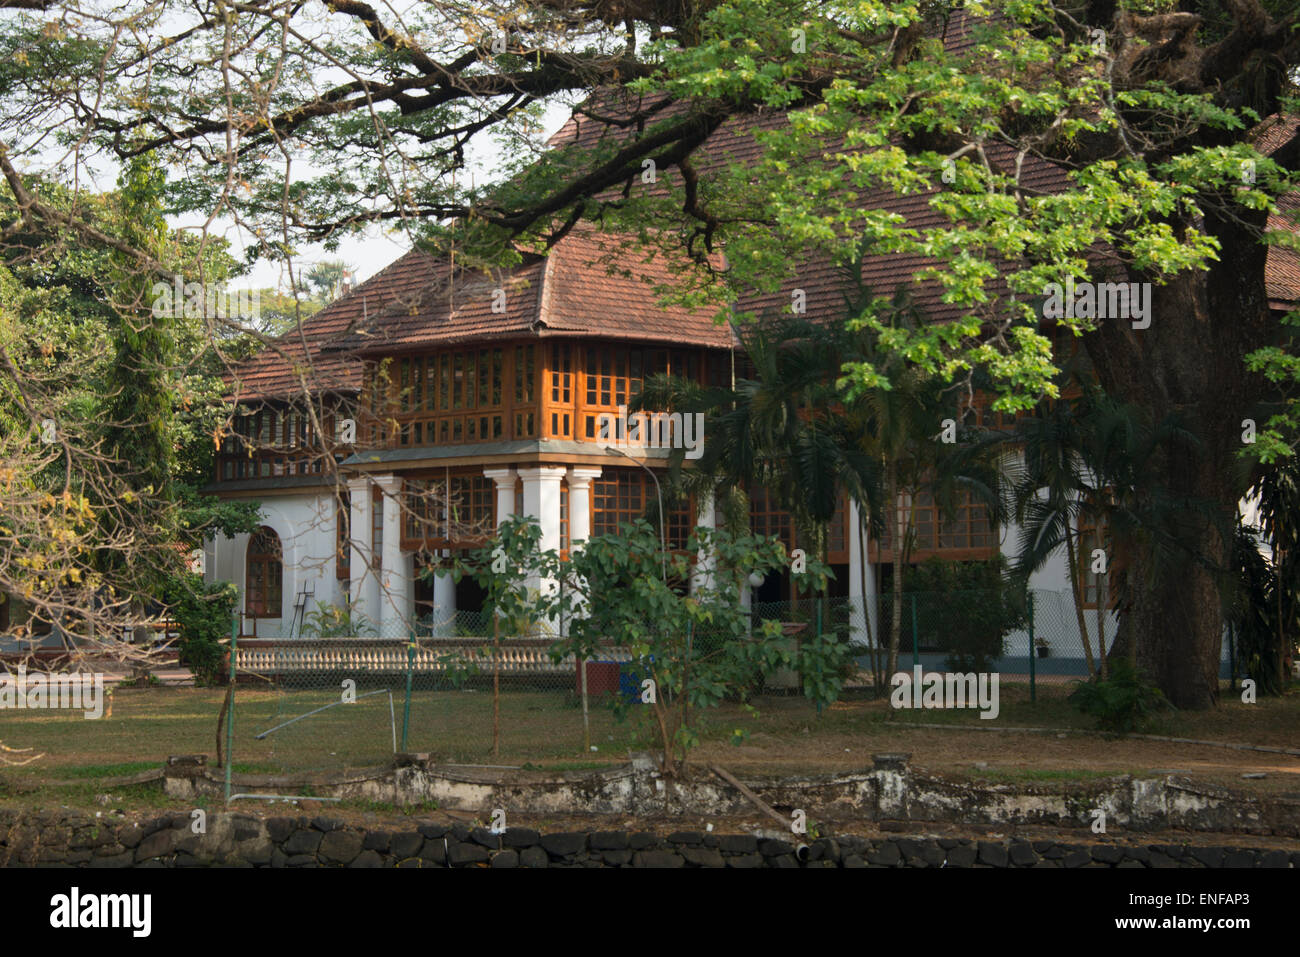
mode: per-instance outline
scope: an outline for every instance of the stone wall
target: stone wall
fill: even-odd
[[[260,817],[228,812],[207,813],[202,834],[194,834],[191,813],[171,814],[140,822],[65,811],[17,812],[0,810],[0,866],[153,867],[231,866],[236,867],[800,867],[1175,867],[1300,868],[1300,852],[1253,847],[1063,842],[1052,840],[975,840],[931,837],[823,838],[804,843],[746,835],[683,831],[664,836],[624,831],[591,831],[542,834],[529,828],[511,828],[497,835],[484,828],[426,823],[400,831],[355,828],[325,817]]]

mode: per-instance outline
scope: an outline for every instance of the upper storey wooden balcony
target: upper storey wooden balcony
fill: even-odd
[[[636,398],[647,378],[662,372],[705,384],[729,382],[731,357],[727,349],[675,348],[594,340],[519,339],[373,359],[365,363],[362,419],[366,426],[359,446],[375,450],[468,445],[531,439],[594,443],[600,438],[601,416],[616,416]]]

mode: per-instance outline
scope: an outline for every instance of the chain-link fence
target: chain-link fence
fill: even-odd
[[[639,697],[643,671],[625,650],[609,647],[579,667],[572,657],[554,652],[555,635],[514,633],[489,613],[462,611],[439,622],[427,618],[405,632],[298,638],[240,637],[236,654],[237,687],[233,719],[232,751],[237,769],[255,772],[342,770],[383,765],[398,751],[427,753],[443,764],[576,770],[626,760],[629,751],[654,746],[646,709],[619,709]],[[849,647],[849,664],[842,674],[846,693],[880,695],[877,678],[887,685],[890,638],[897,629],[898,670],[997,672],[1002,683],[1025,683],[1033,697],[1040,686],[1060,686],[1089,675],[1079,622],[1070,593],[1034,590],[1025,595],[994,591],[903,594],[896,622],[892,594],[756,603],[750,609],[755,630],[766,620],[778,621],[794,655],[803,641],[829,636]],[[746,695],[798,695],[806,677],[792,666],[757,675]],[[693,636],[692,655],[709,655],[725,637],[703,631]],[[1082,621],[1096,654],[1097,613],[1086,608]],[[1115,637],[1115,616],[1108,612],[1099,617],[1108,647]]]
[[[553,655],[554,635],[513,633],[489,613],[462,611],[436,625],[426,619],[404,634],[395,627],[373,629],[371,635],[289,639],[242,638],[238,641],[235,760],[248,769],[307,771],[357,768],[384,764],[398,751],[427,753],[443,764],[523,766],[566,759],[571,767],[625,760],[628,749],[639,745],[636,726],[617,721],[607,699],[631,686],[630,655],[612,650],[586,663],[587,705],[584,713],[580,672],[571,656]]]
[[[1089,653],[1081,636],[1086,634],[1094,661],[1099,653],[1098,633],[1103,634],[1107,650],[1116,638],[1117,619],[1113,612],[1084,608],[1081,625],[1071,593],[1032,589],[1024,593],[997,590],[903,593],[895,620],[893,594],[882,594],[867,603],[871,611],[871,626],[855,635],[855,643],[863,646],[866,657],[876,648],[888,647],[896,629],[900,668],[947,671],[999,673],[1001,681],[1060,684],[1089,677]]]

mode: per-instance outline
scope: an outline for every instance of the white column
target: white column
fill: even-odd
[[[576,548],[591,535],[591,482],[601,476],[603,470],[599,467],[582,468],[575,467],[568,470],[568,500],[570,543],[571,550]]]
[[[690,586],[691,593],[711,589],[714,583],[714,573],[716,557],[711,549],[700,549],[697,553],[696,563]],[[714,493],[710,491],[700,499],[696,524],[698,528],[716,529],[716,514]]]
[[[541,550],[558,550],[560,546],[560,502],[561,484],[567,470],[562,466],[541,466],[534,468],[520,469],[519,474],[523,484],[524,514],[537,519],[540,525],[542,534],[539,546]]]
[[[371,484],[368,478],[349,479],[350,523],[349,529],[350,549],[350,596],[354,615],[363,615],[374,625],[378,620],[378,580],[372,569],[372,550],[373,506]]]
[[[868,593],[864,593],[863,574],[864,563],[868,563],[867,544],[860,520],[860,510],[857,502],[849,499],[848,528],[850,547],[849,579],[851,640],[856,643],[866,643],[868,616],[871,612],[866,595],[874,591],[871,580],[872,570],[866,567]]]
[[[244,634],[245,622],[245,608],[247,581],[247,548],[251,535],[247,533],[240,533],[232,538],[233,549],[231,557],[232,580],[236,583],[238,589],[236,610],[240,623],[240,634]]]
[[[410,613],[410,571],[408,557],[401,552],[402,518],[402,480],[398,476],[386,475],[376,477],[376,482],[383,494],[381,563],[380,582],[380,637],[400,637],[405,635],[409,627]]]
[[[567,470],[562,466],[541,466],[533,468],[520,469],[519,474],[523,484],[523,501],[524,515],[537,519],[541,529],[541,537],[537,547],[542,551],[558,550],[560,545],[560,500],[561,484]],[[558,588],[558,582],[553,579],[543,579],[535,577],[528,579],[526,587],[531,590],[535,589],[542,594],[553,594]],[[551,621],[549,628],[555,630],[557,623]],[[544,628],[548,627],[546,622],[538,622]]]
[[[514,470],[509,468],[484,469],[484,476],[495,481],[496,489],[496,523],[498,527],[513,514],[515,501],[515,487],[516,483]]]
[[[433,581],[433,635],[451,635],[451,623],[457,612],[455,586],[450,570],[435,573]],[[450,555],[450,551],[443,551],[444,556]]]

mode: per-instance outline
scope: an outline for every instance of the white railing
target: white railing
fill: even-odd
[[[237,643],[236,671],[266,675],[335,672],[385,674],[405,674],[408,668],[409,641],[405,640],[353,638],[282,640],[246,639]],[[460,639],[419,639],[410,666],[414,673],[445,673],[470,671],[491,675],[499,662],[500,673],[506,675],[575,675],[576,671],[573,655],[567,655],[557,662],[550,656],[551,639],[504,638],[494,650],[489,639]],[[599,654],[602,660],[631,661],[630,653],[610,649]]]

